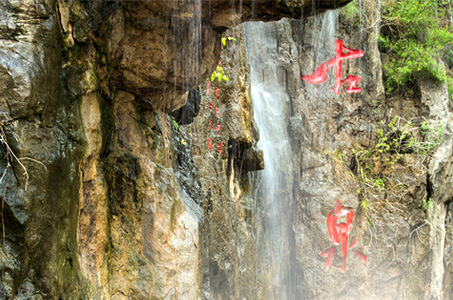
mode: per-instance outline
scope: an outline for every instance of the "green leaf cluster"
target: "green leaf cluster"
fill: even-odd
[[[223,80],[227,82],[229,81],[229,79],[225,74],[225,72],[223,68],[221,66],[219,61],[219,64],[216,69],[212,72],[210,79],[212,83],[217,77],[219,83]],[[226,37],[221,39],[223,46],[226,46],[226,42],[229,41],[237,41],[237,39],[233,37]]]
[[[355,26],[359,25],[360,19],[360,11],[359,7],[358,0],[354,0],[342,8],[341,13],[342,17],[346,20],[350,22]]]
[[[211,83],[212,82],[217,78],[220,83],[223,79],[224,80],[227,82],[229,81],[229,79],[225,74],[225,73],[223,69],[219,64],[214,72],[213,70],[213,72],[210,79],[211,79]]]
[[[432,209],[434,204],[432,200],[432,198],[427,198],[429,199],[423,199],[422,202],[422,208],[426,211],[430,210]]]
[[[178,123],[174,120],[172,122],[172,126],[174,130],[179,131],[180,129],[180,127]]]
[[[440,83],[447,81],[447,74],[444,67],[437,62],[437,58],[441,55],[446,46],[453,43],[453,34],[448,25],[442,26],[442,19],[445,17],[446,11],[443,4],[444,0],[387,0],[383,8],[382,18],[385,29],[379,39],[380,46],[391,53],[391,58],[389,66],[384,67],[386,77],[386,90],[389,94],[396,86],[405,84],[413,81],[415,73],[422,72],[437,82]]]
[[[237,41],[237,39],[233,37],[226,37],[221,39],[223,46],[226,46],[226,42],[227,40],[230,41]]]

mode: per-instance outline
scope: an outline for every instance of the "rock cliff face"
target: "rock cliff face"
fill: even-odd
[[[123,1],[4,0],[0,2],[0,79],[0,120],[2,212],[2,241],[0,249],[0,299],[209,299],[416,298],[447,299],[451,297],[452,198],[452,174],[451,109],[446,86],[438,86],[420,76],[415,95],[383,95],[381,60],[372,19],[379,20],[377,5],[368,3],[362,12],[371,23],[347,27],[337,13],[320,14],[350,1],[255,0]],[[399,190],[363,191],[353,161],[359,148],[374,147],[381,120],[389,124],[397,114],[401,120],[428,121],[434,129],[442,125],[443,135],[428,157],[409,152],[391,168],[376,158],[371,167],[406,188]],[[266,64],[270,58],[277,71],[274,80],[284,87],[283,120],[290,166],[276,165],[277,178],[284,182],[275,193],[283,198],[274,206],[265,204],[262,169],[271,167],[257,141],[266,131],[255,123],[251,86],[259,84],[260,77],[268,79]],[[323,273],[324,259],[318,254],[330,246],[324,220],[338,198],[356,209],[353,235],[358,237],[358,248],[369,257],[366,265],[350,254],[345,275],[334,269]],[[301,81],[299,75],[311,73],[315,67],[332,56],[331,45],[339,35],[348,47],[364,49],[366,57],[348,62],[347,72],[362,75],[361,94],[336,96],[330,89],[332,79],[320,86],[311,86]],[[283,224],[280,247],[273,249],[271,222]],[[275,21],[284,17],[298,19],[251,26],[242,30],[242,21]],[[229,79],[206,81],[217,67]],[[267,51],[253,64],[250,54],[258,58],[260,51]],[[281,250],[280,260],[276,260],[276,249]],[[258,38],[263,29],[266,39]]]
[[[279,223],[291,220],[286,242],[278,236],[272,240],[280,243],[279,251],[286,253],[286,259],[295,261],[295,266],[284,260],[276,270],[291,277],[293,281],[275,281],[280,275],[272,267],[278,255],[267,245],[269,257],[267,268],[272,274],[261,273],[260,281],[268,283],[263,298],[318,299],[357,299],[426,298],[441,299],[451,297],[449,260],[451,245],[449,224],[451,205],[450,189],[444,183],[450,180],[451,142],[451,108],[446,85],[440,85],[420,76],[412,93],[384,95],[381,60],[376,37],[378,27],[374,26],[379,17],[376,3],[367,2],[360,12],[367,16],[359,25],[347,26],[343,16],[337,11],[301,21],[285,20],[270,24],[255,25],[247,31],[253,46],[246,48],[259,57],[249,62],[258,79],[251,85],[272,85],[273,81],[285,87],[284,96],[279,92],[268,91],[275,100],[284,101],[281,123],[288,121],[287,130],[289,134],[291,163],[281,164],[272,171],[280,174],[277,179],[286,181],[287,193],[278,202],[284,204]],[[358,249],[369,257],[366,264],[349,251],[347,263],[348,271],[344,274],[337,270],[322,271],[325,259],[318,254],[332,246],[327,232],[326,217],[334,207],[336,199],[356,209],[352,238],[358,237]],[[360,75],[362,91],[357,94],[333,94],[334,76],[323,84],[313,85],[300,81],[299,74],[311,74],[320,64],[335,56],[334,40],[340,36],[348,48],[365,50],[365,57],[344,62],[347,73]],[[401,132],[409,134],[415,144],[413,148],[386,152],[373,150],[393,134],[394,140],[401,142]],[[263,217],[262,229],[269,237],[271,233],[266,230],[266,218],[273,219],[268,214],[278,213],[279,209],[278,204],[269,210],[261,208]],[[341,255],[335,255],[333,266],[341,266]],[[272,286],[275,282],[288,288],[273,291]],[[428,152],[420,150],[423,145],[433,146]],[[277,142],[285,144],[283,133]],[[284,173],[291,169],[291,177]],[[382,53],[384,62],[388,54]],[[275,181],[274,186],[282,186]]]

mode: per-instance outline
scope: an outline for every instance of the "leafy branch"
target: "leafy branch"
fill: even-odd
[[[225,74],[225,72],[221,65],[221,61],[219,61],[218,66],[217,64],[216,70],[214,70],[210,78],[211,82],[212,82],[217,78],[219,82],[219,83],[223,80],[227,82],[229,81],[229,79]],[[226,37],[221,39],[223,46],[226,46],[226,42],[229,41],[237,41],[237,39],[233,37]]]
[[[221,39],[223,46],[226,46],[226,42],[227,40],[230,41],[237,41],[237,39],[233,37],[225,37],[227,38],[223,38]]]
[[[220,65],[220,62],[215,71],[214,70],[211,76],[211,82],[212,82],[217,78],[220,83],[223,79],[224,80],[227,82],[229,81],[229,79],[225,74],[224,70],[223,69]]]
[[[446,14],[446,9],[443,8],[441,1],[433,0],[406,0],[402,1],[386,0],[383,7],[382,19],[383,33],[379,38],[380,47],[389,53],[391,57],[390,63],[384,67],[384,73],[386,77],[386,90],[388,94],[396,87],[408,83],[413,82],[415,73],[422,72],[427,76],[431,77],[436,82],[441,83],[447,81],[447,74],[444,67],[437,62],[437,58],[441,55],[447,45],[453,43],[453,34],[447,25],[443,26],[442,20]]]

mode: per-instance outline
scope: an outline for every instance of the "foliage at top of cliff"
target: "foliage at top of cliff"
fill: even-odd
[[[396,87],[413,81],[415,73],[420,72],[429,77],[439,83],[447,81],[447,74],[445,68],[438,63],[438,58],[446,54],[449,45],[453,44],[453,34],[451,30],[451,25],[445,21],[449,12],[448,0],[406,0],[400,1],[390,0],[386,0],[382,8],[382,13],[383,27],[381,36],[379,38],[381,49],[390,53],[391,57],[390,64],[384,67],[386,78],[386,89],[388,94]]]

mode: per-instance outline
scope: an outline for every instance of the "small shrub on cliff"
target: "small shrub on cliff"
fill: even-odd
[[[223,80],[228,82],[229,80],[230,79],[226,76],[224,71],[219,62],[219,64],[216,69],[212,74],[210,79],[212,83],[216,78],[217,78],[220,83]]]
[[[422,207],[425,211],[430,210],[432,209],[434,204],[432,200],[432,198],[428,198],[430,199],[423,199],[422,203]]]
[[[233,37],[226,37],[221,39],[223,46],[226,46],[226,42],[229,41],[237,41],[237,39]]]
[[[221,61],[219,61],[218,65],[211,75],[210,80],[212,82],[217,78],[219,82],[219,83],[223,80],[227,82],[229,81],[229,79],[225,74],[225,72],[221,65]],[[222,44],[225,48],[227,41],[237,41],[237,39],[233,37],[226,37],[221,39],[222,43]]]
[[[355,26],[359,25],[360,19],[360,11],[359,7],[358,0],[353,0],[341,10],[341,16],[346,20],[350,22]]]
[[[453,42],[453,36],[448,25],[442,25],[442,20],[445,16],[446,12],[443,0],[386,0],[384,3],[382,16],[383,20],[383,35],[380,39],[381,45],[386,43],[387,50],[390,52],[391,56],[390,64],[384,70],[387,77],[386,82],[386,89],[389,94],[396,86],[413,81],[415,73],[422,72],[437,82],[443,82],[447,79],[445,68],[437,63],[437,58],[441,55],[445,47]]]
[[[380,203],[387,203],[386,199],[400,199],[412,189],[405,181],[401,182],[403,170],[408,169],[420,175],[426,172],[427,157],[432,154],[443,138],[444,125],[434,126],[426,122],[417,122],[418,126],[414,125],[412,121],[407,121],[398,116],[386,122],[382,122],[374,134],[369,146],[365,147],[359,144],[353,145],[351,151],[347,154],[337,151],[328,153],[333,166],[334,178],[338,178],[339,182],[347,182],[350,186],[352,179],[358,187],[357,191],[363,208],[375,208]]]

